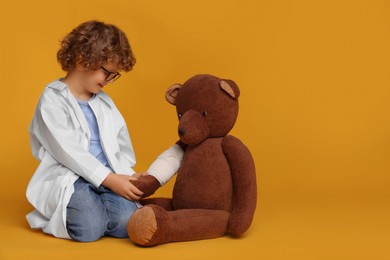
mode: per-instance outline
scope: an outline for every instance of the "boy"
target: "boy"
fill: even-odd
[[[40,228],[45,232],[55,236],[85,242],[94,241],[105,235],[116,237],[127,237],[126,225],[131,215],[141,205],[136,202],[144,194],[130,182],[137,180],[137,176],[132,168],[135,164],[135,156],[125,121],[110,97],[102,91],[102,88],[118,79],[121,75],[119,71],[130,71],[136,62],[125,34],[116,26],[96,21],[89,21],[80,25],[73,30],[62,40],[60,49],[57,54],[57,58],[63,70],[68,73],[65,77],[48,84],[41,96],[29,129],[31,146],[34,156],[41,162],[29,183],[26,194],[29,201],[36,209],[26,216],[32,228]],[[162,184],[176,173],[184,153],[178,145],[173,145],[154,162],[152,175]]]

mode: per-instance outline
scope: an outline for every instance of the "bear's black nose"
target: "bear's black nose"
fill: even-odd
[[[178,132],[179,136],[183,136],[185,134],[185,130],[183,128],[179,127]]]

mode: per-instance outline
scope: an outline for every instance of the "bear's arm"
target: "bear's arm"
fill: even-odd
[[[255,166],[253,158],[249,150],[238,138],[229,135],[224,138],[222,142],[222,148],[225,155],[230,166],[233,184],[233,207],[230,219],[229,220],[228,233],[234,235],[239,235],[243,233],[248,229],[252,222],[256,206],[257,198],[257,190]]]
[[[132,180],[131,183],[144,193],[141,198],[145,198],[150,196],[161,186],[160,183],[154,176],[150,175],[142,175],[136,180]]]

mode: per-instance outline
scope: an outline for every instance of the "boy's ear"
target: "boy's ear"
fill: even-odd
[[[77,71],[82,72],[86,72],[87,70],[82,64],[83,60],[84,62],[84,57],[81,53],[80,55],[78,55],[75,62],[75,67],[73,68]]]
[[[176,103],[176,98],[179,91],[182,86],[181,84],[174,84],[166,90],[165,97],[168,102],[173,105],[177,104]]]

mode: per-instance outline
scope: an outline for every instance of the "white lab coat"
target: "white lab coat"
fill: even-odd
[[[100,185],[110,172],[105,166],[88,151],[89,147],[90,133],[89,126],[81,109],[65,83],[57,80],[47,85],[41,96],[29,128],[31,146],[34,157],[38,159],[40,163],[28,185],[26,195],[29,202],[34,206],[35,210],[27,215],[27,220],[32,228],[40,228],[45,232],[58,237],[70,239],[66,229],[66,208],[74,190],[73,183],[81,176],[96,187]],[[102,91],[89,103],[96,116],[99,128],[102,147],[112,170],[116,173],[131,175],[135,173],[132,168],[136,162],[134,152],[125,121],[110,97]],[[159,157],[153,164],[153,173],[162,185],[161,180],[167,181],[176,173],[180,165],[183,153],[179,146],[174,145]],[[160,160],[162,172],[158,172],[159,166]]]

